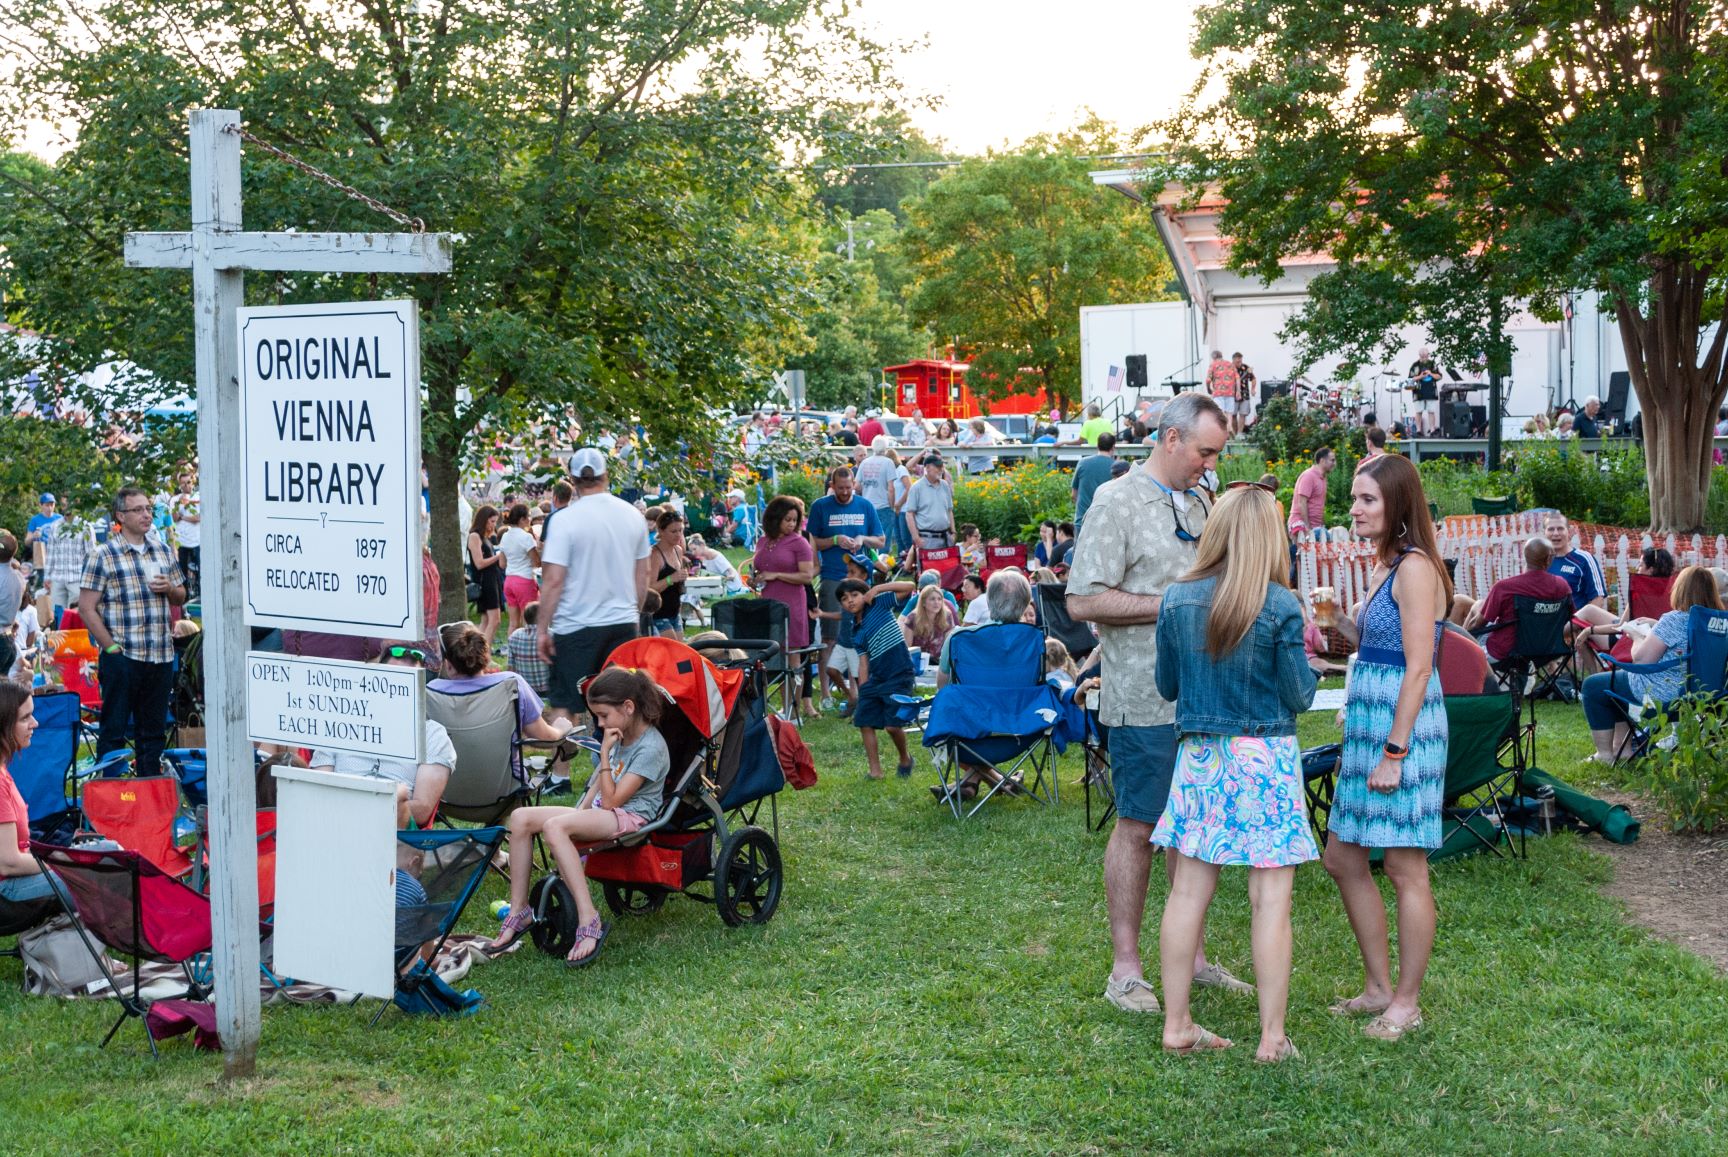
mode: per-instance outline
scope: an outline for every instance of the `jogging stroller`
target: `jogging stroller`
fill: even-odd
[[[726,925],[765,924],[773,916],[782,895],[783,869],[776,834],[754,823],[764,802],[769,802],[777,833],[776,794],[786,785],[766,719],[765,668],[779,653],[776,642],[732,639],[702,644],[706,651],[738,651],[746,657],[712,662],[690,646],[669,638],[640,638],[618,647],[606,665],[633,667],[651,676],[669,700],[658,725],[672,758],[661,813],[639,830],[584,848],[586,876],[601,883],[606,904],[616,915],[644,915],[658,910],[673,891],[713,905]],[[573,948],[579,919],[571,890],[555,872],[533,883],[529,901],[537,919],[530,932],[537,948],[562,957]]]

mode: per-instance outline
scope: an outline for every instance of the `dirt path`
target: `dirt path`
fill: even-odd
[[[1603,891],[1626,902],[1633,920],[1662,938],[1714,961],[1723,972],[1728,972],[1728,837],[1672,834],[1662,816],[1646,801],[1634,796],[1606,792],[1608,802],[1623,804],[1643,822],[1638,843],[1625,847],[1598,840],[1595,844],[1615,860],[1615,879]]]

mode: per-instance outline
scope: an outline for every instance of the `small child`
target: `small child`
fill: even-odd
[[[985,548],[979,528],[975,524],[965,523],[958,527],[960,558],[963,566],[970,571],[981,571],[985,564]]]
[[[839,697],[834,703],[841,718],[850,717],[857,708],[861,660],[856,646],[852,616],[843,612],[818,612],[816,617],[839,620],[836,643],[826,662],[826,681],[840,692]],[[873,578],[873,568],[869,557],[854,552],[846,557],[847,578],[869,585]]]
[[[518,674],[543,698],[549,694],[550,665],[538,657],[536,630],[540,603],[536,600],[526,604],[522,611],[524,625],[509,635],[507,641],[507,651],[510,669]]]
[[[836,591],[843,610],[852,621],[852,634],[859,656],[859,690],[853,721],[860,730],[871,779],[883,779],[876,730],[885,728],[898,753],[897,776],[910,777],[913,766],[903,728],[894,723],[898,711],[891,697],[914,692],[914,674],[905,637],[895,610],[896,597],[916,590],[915,583],[893,582],[871,586],[864,580],[849,578],[839,584]]]

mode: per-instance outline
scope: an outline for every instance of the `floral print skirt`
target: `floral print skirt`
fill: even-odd
[[[1168,802],[1150,840],[1208,864],[1263,868],[1292,866],[1318,858],[1319,853],[1305,809],[1299,747],[1294,736],[1240,737],[1188,734],[1181,739]]]

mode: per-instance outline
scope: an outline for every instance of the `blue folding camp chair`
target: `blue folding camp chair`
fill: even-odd
[[[950,682],[936,693],[924,730],[923,743],[934,755],[940,781],[934,791],[958,819],[969,818],[999,793],[1023,794],[1049,806],[1058,802],[1058,783],[1051,769],[1052,755],[1084,736],[1083,715],[1076,729],[1076,712],[1044,678],[1044,637],[1037,627],[1021,623],[993,623],[973,629],[956,631],[948,641]],[[970,781],[976,784],[974,801],[967,799],[964,788]],[[1024,781],[1027,766],[1033,773],[1030,784]]]
[[[399,832],[394,942],[397,971],[393,1003],[409,1014],[466,1015],[477,1010],[483,1003],[479,993],[471,989],[457,992],[437,976],[431,966],[480,885],[505,836],[506,829],[497,826],[450,830],[434,829]],[[374,1025],[391,1005],[385,1002],[371,1020]]]
[[[1684,657],[1648,664],[1622,664],[1609,655],[1601,656],[1610,669],[1637,675],[1654,675],[1685,665],[1686,675],[1681,696],[1728,697],[1728,612],[1694,605],[1688,615],[1688,650]],[[1629,734],[1617,757],[1639,758],[1646,753],[1654,739],[1655,720],[1661,718],[1661,709],[1668,705],[1633,701],[1611,690],[1609,697],[1621,707],[1629,725]]]
[[[77,693],[59,692],[34,696],[34,710],[37,727],[29,746],[15,753],[7,767],[25,803],[30,819],[32,838],[69,845],[80,820],[73,777],[79,732],[80,702]]]

